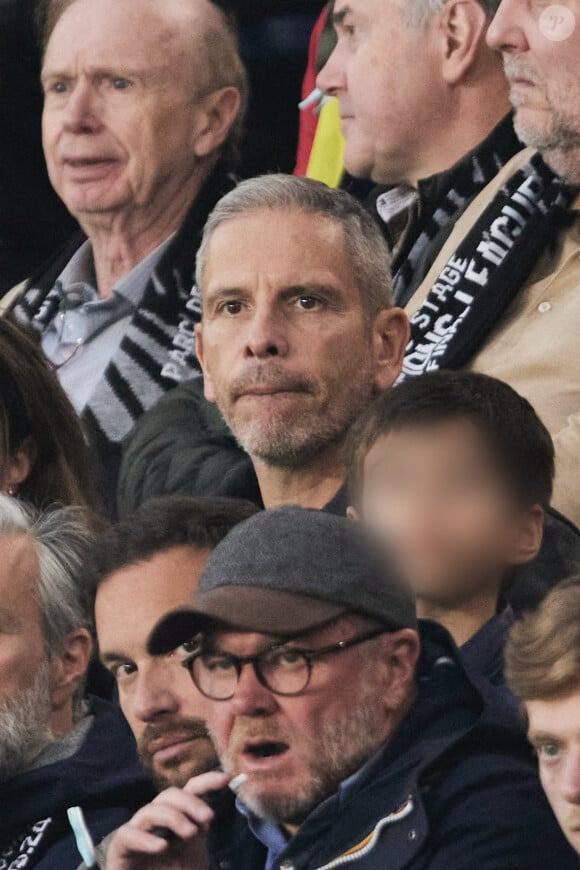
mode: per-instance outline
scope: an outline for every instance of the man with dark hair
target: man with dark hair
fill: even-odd
[[[247,503],[226,499],[194,499],[183,497],[169,497],[148,502],[136,513],[108,531],[98,540],[90,564],[89,584],[95,601],[95,621],[100,659],[115,679],[121,708],[136,738],[139,758],[159,790],[170,786],[183,787],[191,777],[213,769],[219,763],[205,724],[205,700],[201,694],[191,690],[191,681],[181,663],[193,648],[188,642],[160,657],[149,656],[146,646],[148,635],[159,619],[174,608],[187,603],[195,593],[201,572],[212,551],[237,524],[256,513],[257,508]],[[107,840],[99,852],[106,855]]]
[[[511,588],[515,567],[527,564],[537,556],[542,540],[544,513],[550,503],[554,471],[554,448],[549,434],[528,402],[507,385],[487,376],[465,372],[435,372],[406,382],[380,397],[352,431],[349,468],[351,517],[363,520],[375,529],[401,563],[416,595],[418,616],[440,622],[454,638],[470,671],[504,687],[503,646],[515,613],[507,601],[518,600],[519,584]]]
[[[86,673],[92,650],[90,601],[86,591],[84,574],[92,539],[84,513],[80,509],[60,508],[41,513],[5,496],[0,496],[0,781],[3,808],[0,814],[0,866],[4,868],[41,868],[45,870],[75,870],[80,858],[67,817],[67,808],[80,805],[95,836],[102,838],[132,816],[154,793],[137,759],[131,732],[117,707],[84,694]]]
[[[151,628],[164,613],[191,599],[206,561],[211,552],[235,525],[253,515],[258,510],[252,504],[226,499],[191,499],[184,497],[169,497],[147,502],[139,511],[104,534],[97,543],[91,568],[96,628],[100,659],[116,680],[121,707],[136,737],[141,760],[160,788],[172,784],[184,785],[191,776],[216,766],[216,758],[203,721],[204,700],[190,691],[181,663],[184,651],[154,660],[146,653],[146,641]]]
[[[432,622],[417,625],[413,595],[384,550],[366,536],[361,526],[323,512],[286,507],[260,513],[231,532],[208,560],[193,604],[168,616],[150,638],[150,651],[161,654],[198,632],[201,646],[186,661],[195,686],[207,697],[207,721],[225,770],[192,780],[182,792],[165,792],[118,831],[110,848],[111,869],[229,867],[236,870],[247,865],[247,848],[227,849],[225,832],[202,797],[206,791],[222,788],[234,777],[240,815],[267,850],[267,857],[251,865],[254,870],[311,870],[351,865],[369,870],[494,870],[576,868],[577,858],[561,835],[537,780],[536,766],[514,716],[497,705],[495,691],[478,689],[464,673],[448,633]],[[165,824],[176,835],[168,844],[150,833],[156,825]]]
[[[194,326],[200,315],[199,295],[192,289],[196,250],[205,220],[220,196],[234,185],[229,173],[236,161],[247,94],[246,76],[229,18],[209,0],[48,0],[43,31],[43,142],[51,183],[85,232],[41,274],[32,277],[21,294],[12,301],[12,316],[38,332],[46,356],[56,365],[61,383],[95,439],[101,455],[104,491],[112,499],[121,443],[139,416],[177,383],[200,374],[195,351]]]
[[[551,591],[535,613],[529,614],[512,628],[506,646],[506,674],[509,684],[525,711],[528,727],[528,736],[538,756],[541,781],[555,815],[571,845],[580,854],[580,577],[574,577],[561,583]]]

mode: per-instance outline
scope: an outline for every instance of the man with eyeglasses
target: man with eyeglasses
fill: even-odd
[[[351,865],[359,870],[503,870],[577,867],[577,858],[561,835],[537,781],[536,767],[521,731],[490,688],[488,698],[468,680],[447,632],[431,622],[418,627],[412,592],[362,528],[330,514],[293,507],[284,507],[257,515],[235,528],[215,549],[204,570],[193,607],[181,608],[160,621],[149,641],[149,652],[159,655],[196,636],[200,645],[184,662],[199,690],[208,697],[207,722],[224,770],[193,778],[182,791],[166,791],[118,831],[109,851],[107,870],[140,870],[152,868],[230,870],[320,870]],[[261,863],[248,864],[247,846],[228,844],[228,829],[214,820],[214,809],[228,783],[238,791],[237,809],[267,853]]]

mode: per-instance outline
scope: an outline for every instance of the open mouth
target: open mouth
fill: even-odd
[[[262,742],[249,745],[244,749],[244,755],[248,756],[255,759],[267,759],[279,756],[286,752],[289,748],[288,744],[282,742],[268,741],[264,741]]]

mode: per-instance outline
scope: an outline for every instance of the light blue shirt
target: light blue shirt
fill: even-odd
[[[277,861],[286,847],[290,838],[286,835],[279,825],[270,820],[260,818],[250,811],[243,803],[239,797],[236,802],[237,810],[247,818],[248,824],[253,834],[268,849],[265,870],[270,870]],[[373,755],[362,767],[339,785],[338,794],[341,798],[357,784],[371,767],[375,764],[378,757],[383,750],[382,745],[378,752]]]
[[[77,412],[82,413],[110,361],[117,351],[134,314],[141,303],[148,283],[155,268],[172,240],[172,235],[146,257],[115,285],[109,298],[102,300],[98,296],[91,241],[87,240],[78,250],[64,269],[55,285],[61,295],[59,310],[43,335],[42,345],[45,355],[56,367],[59,380]]]

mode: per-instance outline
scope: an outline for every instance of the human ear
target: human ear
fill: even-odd
[[[534,505],[523,517],[514,540],[511,561],[512,565],[522,565],[531,562],[538,554],[542,545],[545,512],[540,505]]]
[[[392,387],[401,373],[405,352],[410,336],[410,327],[409,320],[405,312],[400,308],[391,308],[380,312],[375,319],[373,326],[373,349],[375,365],[375,385],[378,391],[381,392]]]
[[[89,664],[92,651],[92,639],[87,629],[78,629],[69,633],[64,640],[61,650],[56,654],[51,662],[51,702],[52,714],[56,730],[66,730],[68,722],[72,699],[75,693],[84,680]]]
[[[384,635],[382,652],[386,675],[384,699],[385,706],[388,710],[395,711],[400,710],[411,693],[414,682],[415,672],[420,650],[420,644],[418,632],[411,629],[403,629],[398,631],[390,633]]]
[[[36,445],[31,437],[27,437],[21,444],[8,460],[3,471],[1,482],[1,489],[12,494],[16,494],[19,488],[26,480],[29,476],[36,461],[37,453]]]
[[[439,16],[439,33],[441,45],[442,71],[444,81],[449,85],[459,84],[465,77],[474,64],[489,22],[484,10],[480,3],[475,0],[448,0]]]
[[[201,114],[201,123],[197,127],[194,135],[193,150],[197,157],[206,157],[214,153],[226,140],[241,109],[241,97],[239,91],[233,87],[225,87],[208,95],[203,101],[203,106]]]

